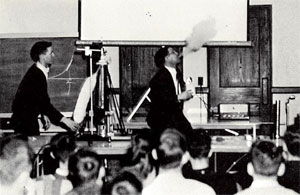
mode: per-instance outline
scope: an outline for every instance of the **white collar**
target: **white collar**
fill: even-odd
[[[165,67],[171,74],[173,78],[174,75],[176,80],[176,74],[177,72],[175,68],[173,67],[165,66]]]
[[[36,67],[40,69],[44,74],[46,78],[47,80],[48,78],[49,67],[47,68],[40,63],[41,62],[36,62]]]
[[[68,170],[62,169],[61,168],[57,168],[55,172],[57,174],[61,176],[68,176],[69,172]]]
[[[257,188],[275,187],[279,185],[280,184],[276,181],[278,180],[268,179],[257,179],[259,180],[254,179],[250,187]]]
[[[172,77],[175,88],[176,95],[178,93],[180,93],[180,87],[178,90],[178,81],[176,75],[177,73],[176,68],[167,66],[164,67],[170,72],[170,73]]]

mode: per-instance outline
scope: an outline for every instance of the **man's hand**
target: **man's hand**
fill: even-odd
[[[183,92],[179,94],[178,95],[178,99],[179,101],[183,101],[191,99],[193,96],[193,91],[192,90],[188,90]]]
[[[41,118],[41,122],[42,120],[43,127],[45,130],[45,131],[49,129],[51,125],[51,123],[49,117],[45,115],[42,115]]]
[[[70,130],[75,132],[75,131],[79,130],[80,126],[79,124],[68,118],[64,117],[61,119],[61,122],[65,124],[66,126],[70,128]]]

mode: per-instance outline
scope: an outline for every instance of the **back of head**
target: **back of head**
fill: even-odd
[[[252,144],[251,151],[252,162],[254,169],[254,170],[257,174],[265,176],[276,176],[280,165],[282,161],[282,148],[280,147],[276,147],[276,146],[273,142],[267,141],[258,141]]]
[[[209,135],[200,133],[197,131],[192,131],[189,135],[187,139],[188,150],[192,158],[208,158],[209,153],[211,149],[211,139]]]
[[[70,156],[69,163],[68,168],[69,166],[69,176],[72,183],[74,187],[76,187],[83,184],[97,179],[99,174],[99,170],[101,166],[101,163],[97,154],[93,151],[87,148],[82,148],[84,149],[79,149],[76,153]]]
[[[0,183],[9,185],[13,183],[23,172],[28,172],[28,175],[29,174],[32,168],[32,162],[34,154],[32,149],[26,141],[22,139],[20,139],[16,137],[5,137],[0,140]]]
[[[73,135],[66,133],[59,133],[55,135],[54,135],[50,141],[51,149],[55,158],[62,162],[66,162],[66,161],[73,152],[75,151],[76,147],[76,137]]]
[[[142,190],[142,184],[140,180],[132,173],[127,171],[122,171],[112,182],[112,184],[110,192],[111,195],[137,195],[141,194]]]
[[[47,50],[47,48],[52,46],[52,43],[51,42],[43,41],[38,41],[40,42],[36,42],[32,47],[30,53],[31,59],[35,62],[39,61],[39,55],[43,53]]]
[[[152,138],[151,134],[152,135],[150,131],[146,129],[143,130],[143,131],[133,136],[131,142],[132,147],[131,147],[129,152],[131,156],[130,159],[133,164],[138,163],[142,157],[143,158],[144,158],[146,154],[151,153],[151,152],[153,148]]]
[[[155,55],[154,58],[155,65],[159,68],[163,67],[165,62],[165,58],[168,54],[168,47],[166,46],[167,47],[163,47],[158,50]]]
[[[170,169],[174,168],[179,167],[181,163],[182,157],[186,151],[186,141],[184,135],[182,134],[177,130],[172,128],[168,128],[161,134],[159,142],[159,145],[157,149],[158,161],[160,167],[166,169]]]
[[[300,157],[300,128],[290,128],[292,129],[287,129],[287,130],[284,137],[285,142],[288,150],[291,155],[298,157]]]

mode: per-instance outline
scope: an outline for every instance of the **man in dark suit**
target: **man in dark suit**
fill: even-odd
[[[183,108],[183,102],[192,98],[192,91],[190,90],[185,91],[185,84],[182,78],[182,74],[178,73],[177,65],[181,62],[178,52],[171,47],[164,47],[159,49],[155,55],[154,58],[155,63],[159,70],[151,80],[150,83],[150,90],[149,97],[151,100],[150,106],[150,110],[147,117],[147,122],[151,129],[155,132],[159,134],[167,128],[175,128],[180,130],[185,135],[189,130],[193,130],[189,122],[184,115],[182,110]]]
[[[61,124],[66,126],[66,128],[72,131],[76,131],[80,126],[72,120],[65,117],[58,111],[54,107],[51,103],[50,100],[47,89],[47,84],[48,72],[53,60],[54,54],[51,42],[41,41],[35,43],[31,49],[30,55],[32,59],[35,63],[31,66],[23,78],[19,86],[12,104],[12,115],[11,122],[15,132],[26,136],[39,135],[39,130],[38,115],[42,115],[42,121],[44,121],[44,126],[45,130],[49,129],[50,125],[50,121],[54,124],[59,125]]]

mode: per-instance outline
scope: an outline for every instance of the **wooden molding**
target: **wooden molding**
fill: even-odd
[[[133,41],[127,40],[129,41],[124,40],[120,41],[110,40],[103,40],[102,42],[104,46],[161,46],[159,45],[164,46],[164,45],[173,46],[185,46],[186,44],[186,42],[184,41]]]
[[[285,94],[294,93],[300,93],[300,87],[272,87],[271,91],[274,95],[275,92],[275,94],[279,93],[277,94],[282,94],[287,93]]]
[[[206,42],[203,46],[204,47],[251,47],[253,46],[251,41],[208,41],[210,42]]]

